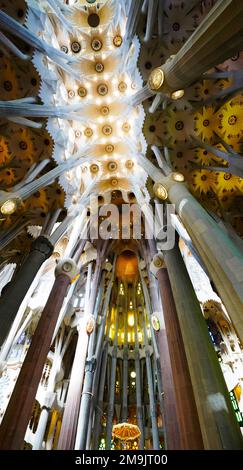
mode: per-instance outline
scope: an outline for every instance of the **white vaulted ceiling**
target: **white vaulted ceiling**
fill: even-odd
[[[146,153],[146,143],[142,131],[145,116],[142,105],[133,106],[130,99],[144,84],[137,66],[140,46],[137,36],[132,41],[126,40],[127,2],[114,0],[98,1],[71,1],[67,7],[60,2],[28,0],[28,11],[26,25],[28,29],[34,32],[47,43],[63,53],[65,61],[58,62],[35,50],[33,57],[33,63],[41,77],[40,97],[44,104],[61,108],[65,113],[65,119],[48,117],[47,128],[54,141],[53,157],[58,165],[66,159],[81,158],[80,165],[60,176],[60,183],[66,194],[66,208],[70,210],[78,203],[80,196],[95,177],[97,182],[96,193],[102,193],[118,189],[126,192],[132,190],[134,184],[139,183],[140,187],[145,187],[147,176],[138,163],[137,157],[140,152]]]

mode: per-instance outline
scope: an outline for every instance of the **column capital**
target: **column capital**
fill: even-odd
[[[166,67],[175,57],[175,55],[171,55],[162,66],[157,67],[153,69],[149,76],[148,81],[148,86],[152,93],[162,93],[168,96],[168,98],[175,100],[179,99],[184,96],[184,90],[176,90],[171,88],[167,80]]]
[[[219,0],[205,17],[190,37],[175,56],[171,56],[162,66],[154,69],[149,76],[148,83],[150,89],[156,93],[161,92],[175,100],[181,98],[184,93],[184,89],[200,78],[206,71],[223,62],[241,49],[242,43],[242,32],[243,4],[237,0]]]
[[[31,247],[31,252],[34,251],[38,251],[44,255],[46,259],[48,259],[52,253],[54,248],[54,247],[51,242],[47,236],[40,235],[40,236],[33,241]]]
[[[150,270],[155,277],[157,277],[157,275],[158,271],[164,268],[165,268],[164,256],[163,256],[162,252],[158,252],[154,255],[153,259],[150,264]]]
[[[73,259],[69,258],[68,258],[61,260],[57,265],[57,266],[55,270],[55,274],[56,278],[61,275],[63,275],[67,276],[70,280],[70,282],[72,282],[79,272],[79,269],[76,263]]]

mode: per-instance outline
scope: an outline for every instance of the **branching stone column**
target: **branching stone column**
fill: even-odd
[[[85,302],[85,310],[84,315],[79,326],[79,335],[72,370],[71,377],[62,425],[60,439],[58,445],[59,450],[70,450],[74,448],[75,444],[79,414],[82,388],[84,383],[85,367],[86,360],[89,344],[89,336],[87,330],[87,322],[89,318],[94,312],[95,304],[102,270],[103,252],[101,249],[101,253],[98,253],[93,280],[91,289],[91,270],[89,269],[86,287]],[[89,268],[93,266],[90,263]]]
[[[216,449],[226,449],[230,450],[243,448],[243,442],[239,427],[234,413],[229,395],[222,373],[217,357],[210,339],[206,323],[203,317],[202,312],[193,287],[180,252],[178,244],[171,250],[164,252],[164,257],[168,272],[174,297],[188,364],[194,392],[205,449],[211,450]]]
[[[64,412],[63,419],[58,447],[59,450],[70,450],[74,449],[77,426],[79,409],[85,369],[85,365],[89,339],[86,328],[89,312],[88,308],[90,293],[92,268],[92,264],[90,262],[88,269],[88,273],[86,285],[85,304],[85,309],[84,314],[77,328],[78,330],[78,339],[74,358],[72,368],[66,403]]]
[[[131,41],[136,31],[140,16],[142,7],[142,3],[141,0],[132,0],[130,3],[130,7],[128,13],[128,18],[126,26],[126,40]]]
[[[32,244],[30,252],[22,266],[0,299],[0,345],[3,343],[9,331],[20,306],[24,298],[28,291],[30,286],[43,263],[51,256],[54,248],[48,237],[43,236],[39,236]]]
[[[45,362],[50,348],[55,327],[65,295],[72,280],[77,274],[77,268],[72,259],[62,260],[57,266],[55,282],[44,309],[22,367],[15,387],[2,422],[0,429],[0,449],[5,450],[18,450],[22,448],[25,434],[32,411],[33,405]]]
[[[189,191],[183,182],[178,182],[184,176],[178,173],[172,173],[167,177],[147,159],[140,154],[139,162],[156,183],[155,189],[156,195],[163,193],[164,200],[168,196],[169,201],[174,204],[177,213],[180,217],[185,227],[207,270],[208,274],[214,283],[239,336],[243,341],[243,255],[235,244],[228,236],[218,225]]]
[[[157,92],[171,93],[185,88],[200,78],[202,74],[214,66],[220,64],[232,56],[242,48],[243,28],[243,2],[236,0],[219,0],[215,5],[176,55],[159,68],[155,69],[151,74],[149,80],[149,84],[151,89]]]

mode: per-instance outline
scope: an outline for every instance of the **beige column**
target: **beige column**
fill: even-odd
[[[164,258],[167,268],[177,312],[181,333],[183,340],[188,366],[195,398],[204,445],[206,450],[230,450],[243,448],[243,442],[239,426],[236,419],[229,395],[218,360],[209,336],[209,332],[193,287],[179,249],[177,243],[173,249],[164,252]]]
[[[188,190],[185,184],[176,180],[181,179],[182,175],[175,173],[166,176],[147,159],[140,154],[139,162],[157,184],[154,188],[156,195],[164,199],[168,198],[175,206],[175,210],[180,217],[211,278],[212,279],[238,333],[239,336],[243,341],[243,255],[233,242]]]
[[[168,93],[185,88],[197,80],[201,75],[212,67],[221,63],[232,56],[237,52],[242,49],[243,29],[243,2],[240,0],[219,0],[215,5],[176,55],[159,68],[155,69],[151,74],[149,80],[149,87],[156,92],[161,92]]]
[[[89,262],[86,286],[85,301],[84,313],[77,328],[78,334],[78,339],[74,358],[72,368],[67,396],[60,435],[58,446],[58,450],[72,450],[74,447],[77,427],[79,410],[85,369],[85,365],[89,338],[86,328],[89,314],[89,303],[92,274],[92,263]]]

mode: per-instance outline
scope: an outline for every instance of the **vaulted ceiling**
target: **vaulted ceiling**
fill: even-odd
[[[81,10],[70,9],[70,22],[77,27],[75,32],[65,31],[54,17],[53,11],[49,11],[49,21],[44,17],[34,18],[35,1],[13,0],[0,0],[0,8],[21,23],[37,31],[43,39],[52,42],[52,27],[56,35],[54,45],[74,59],[78,58],[76,76],[72,77],[58,66],[49,67],[49,77],[47,77],[47,66],[37,53],[22,41],[4,32],[25,55],[32,56],[32,61],[18,58],[0,43],[0,101],[35,97],[37,104],[53,104],[70,107],[71,113],[75,113],[75,104],[79,107],[79,120],[72,115],[72,120],[40,117],[31,118],[36,127],[25,126],[14,119],[0,118],[0,189],[9,191],[23,179],[34,164],[47,159],[41,175],[78,152],[85,156],[92,150],[90,158],[50,185],[38,191],[20,204],[13,215],[1,215],[1,236],[21,220],[26,222],[23,232],[9,245],[2,256],[2,261],[7,258],[16,261],[30,245],[31,237],[28,225],[42,225],[46,214],[60,208],[60,221],[68,208],[77,203],[79,195],[91,181],[98,177],[98,193],[103,197],[106,192],[111,192],[118,203],[122,201],[121,194],[132,192],[132,184],[138,181],[150,191],[151,183],[143,169],[136,164],[135,152],[143,151],[157,165],[151,146],[156,144],[169,158],[174,169],[182,173],[191,191],[206,208],[234,228],[239,235],[243,237],[243,178],[230,172],[229,164],[224,157],[232,152],[241,157],[243,129],[242,113],[241,72],[243,61],[243,53],[239,53],[214,69],[186,90],[183,98],[177,101],[164,100],[152,114],[151,107],[154,97],[150,98],[143,103],[143,107],[131,108],[128,115],[129,101],[147,80],[149,74],[153,68],[162,64],[180,49],[200,23],[215,2],[208,0],[195,2],[187,1],[165,1],[152,26],[151,38],[148,29],[146,8],[141,16],[137,31],[139,41],[135,39],[132,54],[133,71],[125,63],[123,69],[119,67],[124,56],[121,48],[127,19],[118,16],[110,25],[111,20],[117,13],[111,0],[99,2],[85,0],[77,2]],[[26,3],[33,9],[28,11]]]

